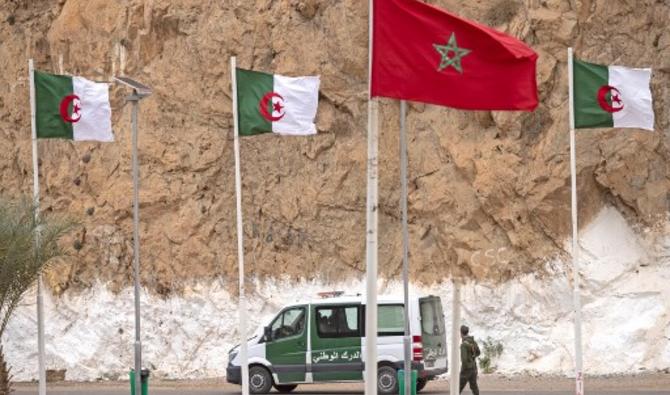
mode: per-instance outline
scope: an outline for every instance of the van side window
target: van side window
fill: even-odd
[[[393,305],[378,305],[378,336],[400,336],[404,335],[404,306],[401,304],[397,304]]]
[[[359,306],[330,306],[328,307],[317,307],[315,316],[316,320],[317,334],[322,338],[356,337],[360,337],[361,333],[359,325]]]
[[[272,340],[277,340],[302,334],[305,327],[305,307],[297,307],[286,310],[275,319],[271,325],[272,333]]]

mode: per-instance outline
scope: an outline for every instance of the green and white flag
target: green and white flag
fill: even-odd
[[[620,66],[606,66],[575,60],[573,64],[574,92],[574,112],[575,128],[595,128],[602,127],[635,128],[654,130],[654,116],[650,86],[651,69],[628,68]]]
[[[38,138],[61,138],[80,141],[84,140],[108,142],[114,141],[111,124],[111,108],[109,100],[109,87],[107,83],[97,83],[78,76],[69,76],[49,74],[35,70],[34,75],[36,115],[35,113],[36,133]]]
[[[246,136],[264,133],[274,133],[284,135],[309,135],[316,134],[316,127],[314,121],[317,112],[319,87],[320,81],[318,76],[294,77],[288,77],[241,69],[237,68],[236,73],[238,108],[239,132],[240,136]]]

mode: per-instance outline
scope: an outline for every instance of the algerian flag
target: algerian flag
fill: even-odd
[[[651,69],[644,69],[628,68],[620,66],[606,66],[575,60],[573,64],[574,86],[574,112],[575,128],[618,127],[654,130],[654,116],[650,86]]]
[[[109,142],[114,140],[111,124],[111,110],[108,84],[93,82],[81,77],[57,75],[40,72],[35,70],[34,77],[36,112],[35,117],[37,138],[61,138],[81,141],[86,140]]]
[[[236,75],[238,105],[239,135],[245,136],[263,133],[273,133],[285,135],[309,135],[316,134],[316,128],[314,122],[317,110],[318,100],[318,93],[320,81],[318,76],[294,77],[288,77],[236,68]]]

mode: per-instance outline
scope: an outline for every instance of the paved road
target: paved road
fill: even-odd
[[[86,386],[81,388],[72,387],[64,388],[54,388],[47,391],[48,395],[129,395],[129,389],[119,388],[110,388],[106,385],[99,388]],[[163,388],[150,388],[150,395],[239,395],[239,391],[232,390],[229,388],[216,389],[188,388]],[[360,390],[350,390],[346,389],[340,390],[334,389],[326,389],[310,390],[310,386],[305,386],[301,389],[298,389],[291,394],[298,395],[361,395]],[[526,391],[511,390],[505,391],[486,391],[485,389],[481,391],[481,395],[509,395],[513,394],[530,395],[571,395],[571,391],[538,391],[534,390]],[[588,391],[588,395],[670,395],[670,389],[663,391],[634,391],[626,390]],[[16,388],[15,395],[37,395],[37,388],[24,387]],[[429,395],[448,394],[448,389],[435,388],[437,389],[427,389],[421,392],[421,395]],[[470,390],[465,390],[462,395],[471,395]],[[278,394],[275,392],[271,392],[271,395]]]
[[[150,395],[230,395],[239,394],[239,392],[226,392],[218,390],[188,389],[156,389],[150,391]],[[91,389],[75,389],[71,390],[53,390],[48,391],[48,395],[94,395],[129,395],[129,390],[104,389],[91,391]],[[533,395],[557,395],[561,394],[570,395],[568,392],[562,391],[545,392],[529,391],[488,391],[482,390],[481,395],[508,395],[512,394]],[[636,392],[626,391],[589,391],[588,395],[670,395],[670,391],[651,392],[647,391]],[[327,391],[309,392],[297,391],[293,394],[300,395],[358,395],[362,394],[361,392],[339,391]],[[37,395],[37,391],[20,389],[14,393],[18,395]],[[430,395],[445,394],[445,392],[437,391],[429,391],[420,393]],[[470,391],[464,391],[463,395],[470,395]]]
[[[566,377],[518,377],[510,378],[492,375],[481,375],[480,385],[482,395],[574,395],[574,380]],[[655,373],[650,375],[604,377],[598,378],[589,378],[586,384],[586,394],[591,395],[670,395],[670,374]],[[240,387],[225,382],[224,378],[196,381],[171,381],[158,379],[150,383],[149,391],[150,395],[240,395]],[[47,395],[130,395],[129,382],[107,381],[105,382],[81,383],[63,382],[49,383],[47,387]],[[298,395],[363,395],[363,383],[350,383],[348,384],[333,384],[301,385],[291,394]],[[449,391],[449,381],[433,381],[419,395],[447,395]],[[37,383],[17,383],[14,395],[37,395]],[[472,395],[467,388],[462,395]],[[276,391],[269,395],[279,395]]]

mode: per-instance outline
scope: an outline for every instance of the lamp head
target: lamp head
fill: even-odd
[[[126,77],[114,77],[115,81],[124,85],[132,89],[135,96],[139,99],[141,99],[151,95],[152,91],[150,87],[130,78]]]

